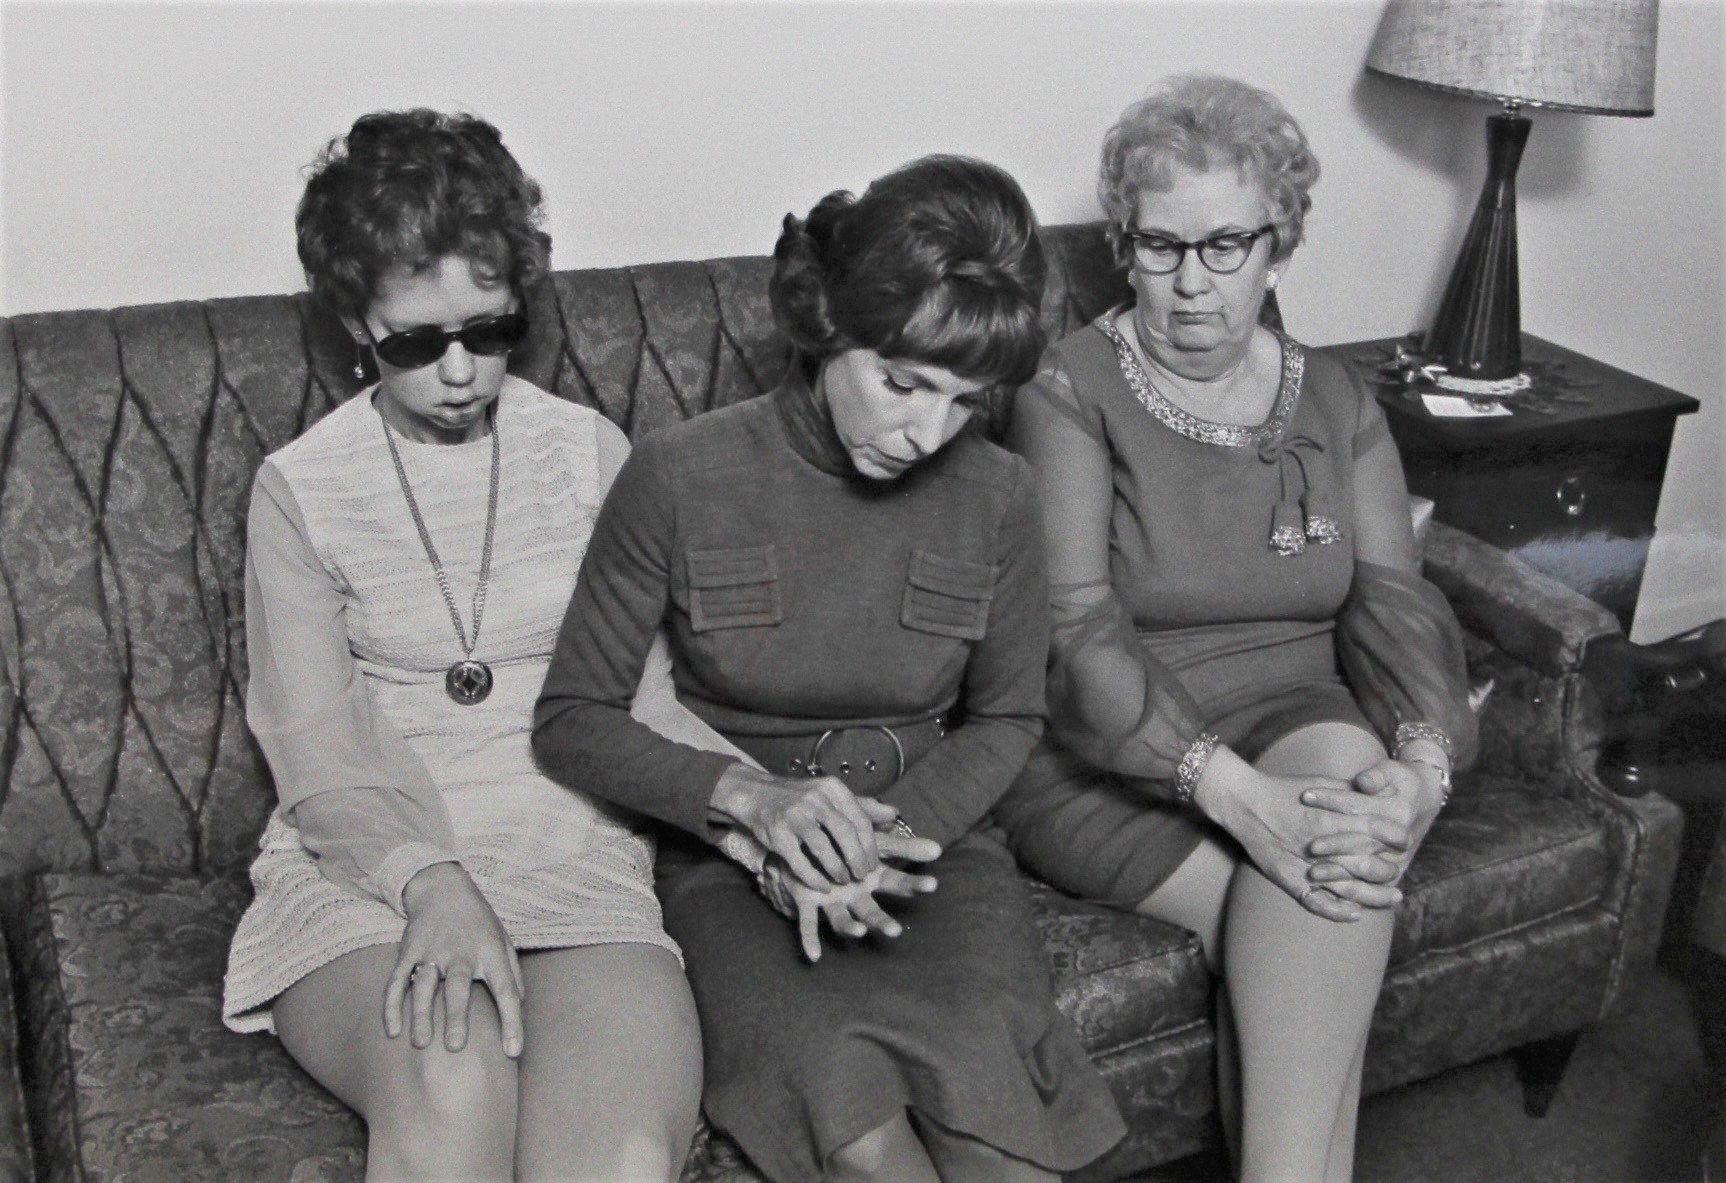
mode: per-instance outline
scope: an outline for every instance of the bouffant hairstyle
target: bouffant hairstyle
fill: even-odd
[[[1231,166],[1263,192],[1275,227],[1274,262],[1286,259],[1303,240],[1305,215],[1311,207],[1310,190],[1319,177],[1319,164],[1300,125],[1275,95],[1232,78],[1195,73],[1167,78],[1126,109],[1104,138],[1098,186],[1098,197],[1107,217],[1109,237],[1123,259],[1122,231],[1131,228],[1140,192],[1168,190],[1177,166],[1199,171]]]
[[[547,272],[550,238],[542,229],[541,191],[504,146],[498,129],[479,117],[416,109],[363,115],[345,135],[329,141],[313,163],[296,215],[298,253],[313,295],[344,316],[363,317],[383,276],[400,267],[416,273],[455,255],[522,291]]]
[[[874,181],[860,198],[841,190],[821,199],[803,221],[787,214],[775,251],[775,267],[769,290],[776,323],[794,344],[811,379],[824,359],[847,349],[864,348],[889,357],[938,366],[960,376],[1001,386],[1021,384],[1033,375],[1046,340],[1039,316],[1046,266],[1033,212],[1019,185],[1002,169],[975,159],[940,155],[921,158]]]

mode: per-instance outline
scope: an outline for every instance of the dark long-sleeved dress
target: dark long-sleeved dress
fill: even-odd
[[[775,1181],[818,1179],[829,1154],[905,1110],[1056,1171],[1074,1169],[1106,1150],[1124,1131],[1110,1095],[1052,1003],[1047,968],[1009,854],[979,826],[1041,733],[1047,590],[1030,474],[1024,463],[969,432],[892,483],[858,476],[805,382],[795,376],[771,396],[680,424],[644,441],[624,467],[597,524],[536,713],[535,752],[552,776],[656,817],[684,834],[662,841],[659,888],[668,928],[683,949],[702,1020],[706,1052],[705,1111]],[[774,772],[805,767],[824,731],[846,729],[820,759],[897,808],[917,833],[943,844],[937,893],[895,906],[907,929],[897,940],[833,941],[819,964],[803,963],[792,927],[759,897],[748,874],[711,851],[710,797],[729,760],[666,741],[629,718],[628,703],[651,639],[663,621],[669,633],[679,699]],[[905,772],[893,783],[888,758],[836,767],[837,752],[867,727],[891,727],[905,749]]]
[[[1036,377],[1015,398],[1012,443],[1038,470],[1049,527],[1053,627],[1048,689],[1051,731],[995,812],[1018,859],[1040,877],[1076,894],[1130,908],[1138,904],[1186,859],[1206,831],[1196,813],[1173,804],[1172,776],[1200,733],[1211,732],[1249,761],[1301,727],[1334,720],[1372,731],[1390,748],[1400,724],[1430,724],[1449,736],[1459,768],[1471,760],[1475,741],[1459,627],[1444,597],[1419,575],[1400,461],[1378,402],[1341,364],[1283,337],[1280,389],[1265,422],[1255,426],[1220,425],[1186,413],[1160,394],[1116,325],[1117,308],[1050,348]]]

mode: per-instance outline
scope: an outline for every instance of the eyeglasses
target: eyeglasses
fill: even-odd
[[[507,353],[521,343],[528,331],[528,318],[518,311],[474,321],[453,332],[432,325],[422,326],[391,334],[373,343],[378,358],[399,369],[415,369],[434,363],[443,357],[452,342],[459,341],[468,352],[477,356],[495,356]]]
[[[1215,274],[1231,274],[1239,270],[1250,256],[1257,241],[1268,234],[1274,236],[1275,224],[1268,224],[1254,231],[1221,233],[1197,242],[1186,241],[1144,231],[1125,230],[1122,235],[1132,246],[1137,265],[1148,273],[1160,275],[1175,272],[1183,265],[1187,252],[1195,248],[1204,267]]]

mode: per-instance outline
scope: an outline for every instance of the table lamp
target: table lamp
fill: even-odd
[[[1391,0],[1372,41],[1366,65],[1369,71],[1442,91],[1500,102],[1504,111],[1487,119],[1488,173],[1463,245],[1421,352],[1435,367],[1438,384],[1475,395],[1505,395],[1527,387],[1530,379],[1522,372],[1514,178],[1531,127],[1523,107],[1543,107],[1580,113],[1646,117],[1652,116],[1658,0]]]

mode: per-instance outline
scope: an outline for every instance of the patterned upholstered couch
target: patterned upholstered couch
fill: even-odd
[[[0,319],[0,910],[13,990],[0,990],[0,1177],[99,1181],[358,1180],[364,1163],[361,1123],[302,1074],[269,1037],[229,1035],[217,1019],[227,937],[249,894],[243,872],[273,801],[268,775],[243,725],[242,530],[249,483],[258,461],[353,391],[351,346],[299,297],[278,296]],[[1427,564],[1468,627],[1475,675],[1497,681],[1485,715],[1484,753],[1415,861],[1368,1060],[1372,1091],[1523,1044],[1549,1050],[1611,1009],[1654,943],[1675,856],[1678,815],[1657,797],[1628,802],[1605,793],[1591,773],[1598,731],[1577,672],[1585,644],[1617,629],[1606,612],[1466,536],[1435,527]],[[764,258],[561,273],[531,297],[534,333],[514,364],[539,385],[600,408],[633,435],[770,388],[787,360],[764,305]],[[1191,935],[1040,891],[1038,908],[1062,1003],[1117,1092],[1132,1134],[1085,1178],[1116,1178],[1215,1143],[1209,986]],[[1124,290],[1094,227],[1051,230],[1055,267],[1046,315],[1060,333],[1112,303]],[[688,1168],[691,1179],[754,1179],[719,1140],[703,1137]]]

